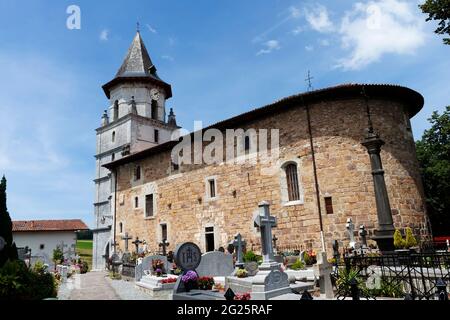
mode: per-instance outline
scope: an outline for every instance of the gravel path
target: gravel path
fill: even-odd
[[[107,279],[107,272],[90,272],[85,274],[79,275],[80,282],[75,281],[75,287],[70,294],[69,300],[120,300],[120,298],[110,284]]]
[[[135,288],[135,285],[133,281],[117,280],[113,280],[109,278],[105,279],[107,280],[116,293],[120,298],[122,300],[155,300],[155,299],[141,291]]]

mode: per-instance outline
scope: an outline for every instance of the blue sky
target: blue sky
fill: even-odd
[[[136,21],[140,22],[142,35],[161,78],[172,85],[174,97],[168,101],[168,107],[174,107],[179,123],[190,131],[194,120],[202,120],[206,125],[306,90],[305,78],[309,68],[316,89],[347,82],[400,84],[419,91],[425,98],[425,107],[412,121],[415,137],[419,138],[428,125],[427,121],[433,110],[442,110],[449,104],[450,62],[449,58],[450,46],[443,45],[441,38],[433,33],[435,23],[425,23],[425,17],[417,7],[418,1],[388,0],[360,1],[250,1],[218,1],[204,0],[182,1],[32,1],[2,0],[0,4],[0,172],[8,177],[8,208],[13,219],[48,219],[81,218],[92,227],[93,213],[95,130],[99,125],[102,112],[109,104],[100,86],[112,78],[119,67],[136,31]],[[66,26],[68,5],[78,5],[81,10],[81,30],[69,30]]]

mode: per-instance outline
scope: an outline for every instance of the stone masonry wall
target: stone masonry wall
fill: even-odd
[[[116,225],[123,223],[123,231],[147,241],[150,250],[156,251],[161,237],[161,224],[167,224],[170,250],[183,241],[194,241],[205,251],[205,227],[214,226],[215,247],[225,247],[239,231],[247,241],[247,249],[259,250],[259,234],[253,226],[253,218],[261,201],[266,200],[271,203],[270,212],[278,217],[278,227],[273,230],[278,239],[278,244],[283,247],[312,248],[320,251],[320,231],[313,172],[313,168],[305,107],[300,106],[284,111],[281,107],[279,113],[246,124],[241,128],[270,129],[280,129],[280,160],[274,167],[273,174],[267,174],[268,165],[260,163],[254,164],[181,166],[180,173],[170,173],[170,151],[147,157],[138,163],[144,169],[143,179],[138,183],[134,182],[132,173],[135,163],[126,164],[118,168],[118,183]],[[366,225],[370,237],[377,226],[376,208],[369,157],[366,150],[361,144],[367,125],[366,109],[363,99],[326,101],[309,106],[316,158],[323,221],[327,250],[331,250],[331,241],[336,239],[348,242],[345,227],[346,219],[351,217],[357,229],[361,223]],[[382,150],[382,158],[389,197],[396,227],[403,228],[409,226],[423,239],[428,235],[423,193],[409,120],[401,103],[381,100],[369,100],[374,128],[386,143]],[[281,176],[281,165],[287,161],[297,161],[303,199],[303,203],[289,206],[282,205]],[[156,215],[151,218],[144,218],[145,193],[155,192]],[[218,198],[212,202],[207,200],[205,179],[212,176],[216,177]],[[334,213],[327,216],[324,201],[325,196],[332,196]],[[123,250],[124,245],[117,227],[116,240]],[[134,209],[134,199],[139,196],[139,208]]]

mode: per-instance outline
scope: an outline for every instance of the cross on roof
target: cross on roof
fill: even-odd
[[[307,91],[312,91],[313,89],[312,85],[311,80],[315,78],[313,77],[311,77],[310,70],[308,70],[307,76],[308,77],[304,80],[307,81],[308,85],[308,87]]]
[[[137,27],[137,32],[140,32],[140,24],[138,20],[136,25]]]

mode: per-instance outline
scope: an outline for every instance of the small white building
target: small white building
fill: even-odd
[[[40,260],[52,267],[53,267],[53,250],[60,246],[63,250],[65,258],[71,258],[75,256],[76,242],[76,232],[89,229],[85,223],[81,220],[36,220],[32,221],[13,221],[13,239],[18,249],[28,247],[31,251],[31,262],[33,265],[36,261]]]

